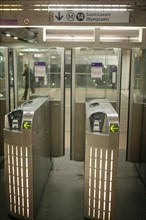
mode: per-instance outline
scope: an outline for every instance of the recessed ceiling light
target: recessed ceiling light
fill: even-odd
[[[6,36],[8,37],[12,36],[8,33],[6,33]]]

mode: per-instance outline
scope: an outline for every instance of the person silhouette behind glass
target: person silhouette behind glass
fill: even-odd
[[[24,64],[24,71],[22,75],[25,77],[25,87],[24,94],[22,98],[24,100],[28,99],[27,98],[28,90],[28,88],[30,88],[32,93],[35,93],[34,84],[34,74],[31,68],[30,69],[28,64]]]

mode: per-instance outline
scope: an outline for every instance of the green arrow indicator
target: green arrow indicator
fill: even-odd
[[[110,124],[110,132],[114,132],[112,133],[117,132],[119,131],[119,124]]]
[[[33,126],[32,125],[31,121],[24,121],[23,124],[23,128],[25,129],[29,129]]]

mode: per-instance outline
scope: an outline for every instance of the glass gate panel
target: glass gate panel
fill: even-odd
[[[5,99],[6,99],[6,96],[8,96],[8,72],[7,65],[8,59],[7,61],[8,56],[8,52],[7,48],[3,47],[0,47],[0,100]],[[8,109],[8,106],[7,107]]]
[[[131,66],[130,88],[129,107],[128,128],[128,141],[127,156],[127,160],[133,162],[135,162],[143,179],[143,180],[146,184],[146,141],[145,137],[146,133],[146,49],[136,48],[132,50],[132,54],[131,59],[132,57]]]
[[[105,67],[106,62],[106,58],[105,49],[89,49],[88,52],[88,62],[89,70],[87,76],[86,74],[87,79],[86,94],[86,99],[103,98],[107,97],[106,96],[106,91],[105,89],[107,81],[106,70],[106,65]],[[97,91],[98,88],[98,93]]]
[[[16,92],[16,106],[18,106],[24,102],[24,101],[29,99],[31,94],[30,89],[30,85],[32,89],[33,86],[34,88],[35,81],[35,77],[33,83],[31,79],[34,75],[34,67],[35,53],[37,50],[29,48],[20,48],[16,50],[15,51],[16,60],[15,58],[14,60],[16,68],[16,78],[16,86],[15,84]],[[24,94],[25,92],[25,96]],[[32,84],[34,85],[31,85]]]
[[[3,47],[0,47],[0,162],[4,155],[4,144],[3,135],[4,121],[4,117],[7,112],[8,112],[9,108],[9,95],[8,78],[8,71],[7,67],[8,59],[7,61],[8,56],[8,52],[7,48]]]
[[[88,50],[88,59],[89,71],[87,75],[86,97],[86,99],[103,98],[105,98],[112,102],[117,111],[119,112],[119,105],[120,85],[120,80],[121,60],[121,50],[116,48],[100,49],[102,48],[92,48]]]
[[[74,101],[83,101],[84,103],[85,99],[85,95],[87,84],[87,77],[86,77],[89,71],[88,56],[88,48],[73,48],[72,51],[72,93]]]
[[[112,102],[116,102],[116,107],[118,111],[119,109],[120,84],[121,72],[121,49],[115,48],[110,48],[106,49],[100,48],[74,48],[72,51],[73,62],[72,73],[73,71],[72,82],[73,97],[73,99],[77,101],[85,101],[86,99],[99,98],[107,98]]]
[[[88,68],[89,68],[88,61],[88,48],[73,48],[72,51],[72,76],[71,97],[71,137],[70,141],[71,143],[71,147],[70,156],[71,160],[83,161],[84,159],[84,148],[85,142],[84,138],[85,122],[85,96],[87,81],[86,76],[89,71]]]
[[[60,156],[64,155],[64,48],[54,47],[48,48],[23,48],[15,49],[15,53],[16,61],[15,65],[16,71],[16,81],[15,85],[16,93],[16,106],[20,105],[30,99],[41,97],[46,97],[50,98],[50,106],[51,122],[52,120],[51,127],[51,146],[53,146],[52,151],[52,156]]]
[[[121,67],[121,49],[115,48],[107,48],[109,49],[101,48],[73,48],[72,51],[72,113],[71,111],[72,118],[71,131],[72,129],[71,146],[71,159],[79,160],[83,160],[84,154],[84,144],[85,116],[85,110],[84,106],[86,101],[97,98],[101,98],[108,99],[112,104],[119,114],[120,96],[120,89]]]
[[[39,94],[48,95],[56,99],[61,100],[61,97],[63,93],[62,90],[63,84],[64,86],[64,81],[62,73],[64,74],[64,49],[62,48],[58,48],[54,47],[56,48],[38,48],[40,49],[32,48],[21,48],[16,50],[16,55],[17,77],[17,89],[18,101],[20,102],[27,99],[31,98],[32,94],[35,93],[39,95]],[[28,88],[27,95],[28,96],[24,97],[25,86]],[[28,71],[25,71],[26,68],[28,68]],[[27,80],[27,87],[25,84]]]

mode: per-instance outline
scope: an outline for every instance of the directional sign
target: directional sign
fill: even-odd
[[[32,122],[30,121],[23,121],[23,129],[31,129],[32,126]]]
[[[112,133],[117,132],[119,131],[119,124],[117,123],[111,123],[110,126],[110,132],[114,132]]]
[[[93,12],[87,11],[72,11],[68,10],[66,11],[57,11],[53,12],[54,23],[55,22],[59,22],[59,23],[63,22],[75,23],[75,22],[78,23],[128,23],[129,21],[129,12],[115,11],[117,12],[111,11],[91,11]]]

